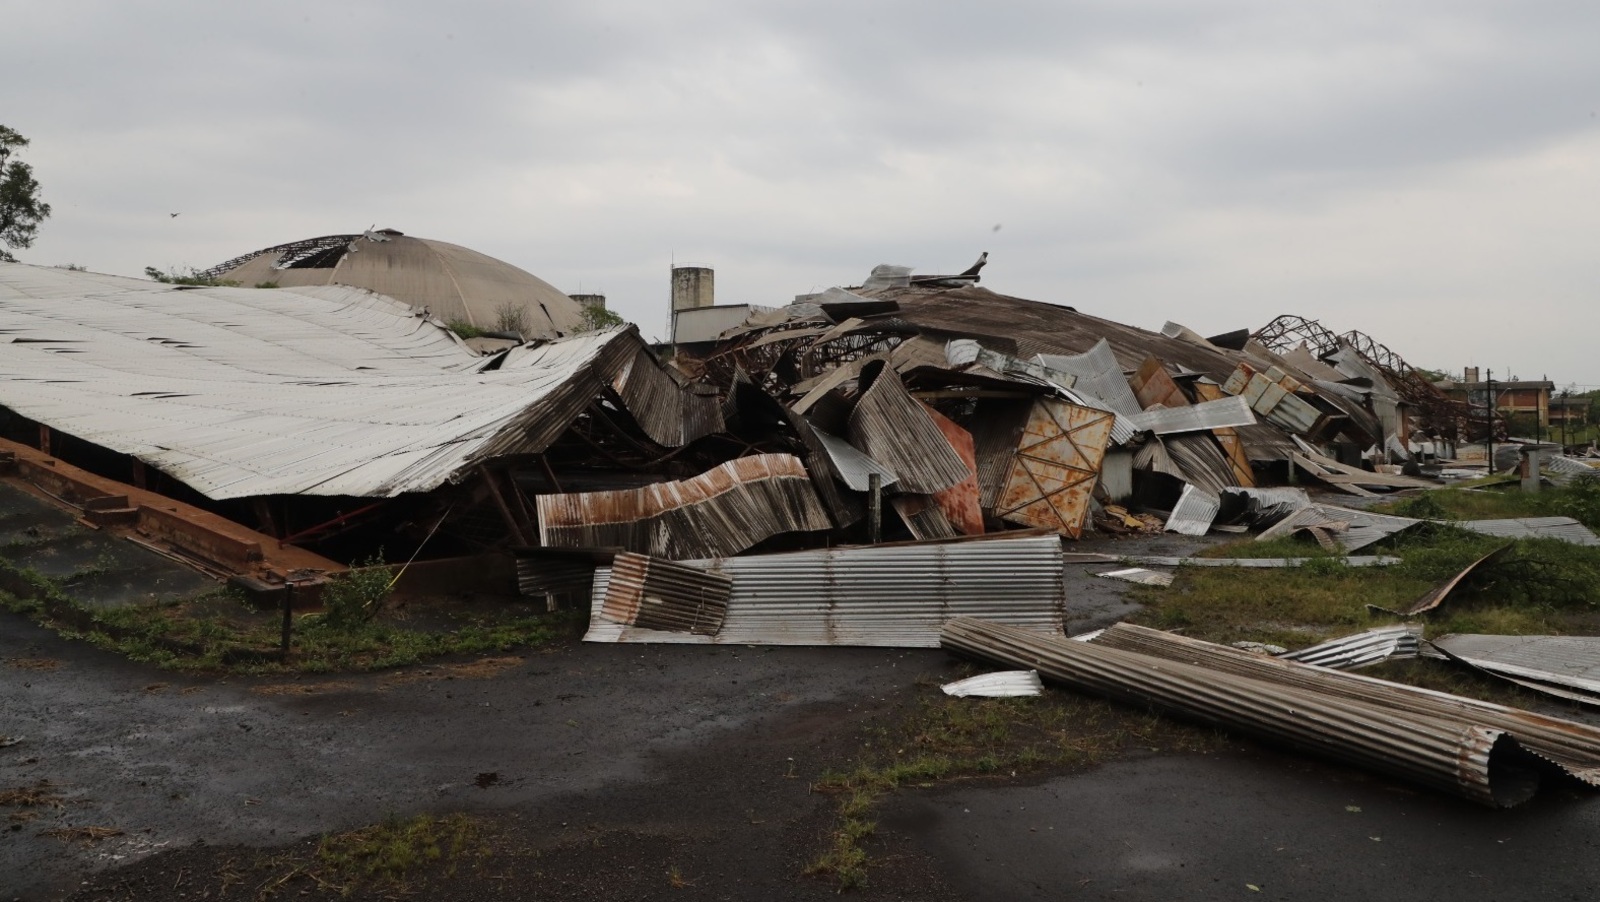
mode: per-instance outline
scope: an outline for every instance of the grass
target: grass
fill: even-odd
[[[0,606],[31,617],[69,637],[169,670],[246,673],[321,673],[386,669],[444,655],[490,652],[541,644],[574,631],[578,614],[547,614],[530,603],[506,602],[471,613],[460,611],[426,627],[409,621],[404,612],[386,608],[367,618],[328,618],[318,613],[296,616],[289,655],[279,655],[281,621],[278,612],[257,610],[229,591],[215,591],[173,603],[92,610],[76,604],[58,583],[33,571],[18,569],[0,560],[0,572],[5,590],[0,592]]]
[[[455,875],[461,862],[480,862],[490,854],[488,844],[481,838],[479,822],[461,813],[440,816],[421,814],[406,819],[392,816],[375,825],[322,837],[311,852],[295,852],[258,860],[252,871],[266,874],[254,893],[257,900],[271,899],[300,885],[298,895],[308,895],[314,886],[344,897],[365,888],[389,898],[417,893],[411,883],[422,872],[447,877]],[[223,888],[242,881],[244,874],[232,873],[221,876]]]
[[[805,873],[834,880],[844,890],[865,884],[871,862],[865,844],[876,833],[875,809],[886,795],[905,788],[927,788],[960,780],[1008,778],[1045,771],[1057,772],[1090,766],[1130,749],[1207,750],[1220,743],[1217,734],[1073,694],[1048,691],[1040,697],[999,699],[951,698],[941,695],[924,699],[897,723],[869,728],[852,762],[843,769],[826,772],[813,784],[813,790],[835,797],[835,820],[823,850],[807,867]]]

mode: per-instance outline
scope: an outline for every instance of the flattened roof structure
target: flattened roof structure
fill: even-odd
[[[635,329],[589,333],[526,349],[515,367],[491,370],[441,324],[390,298],[342,285],[288,289],[188,288],[129,278],[16,264],[0,264],[0,405],[61,432],[134,457],[214,499],[286,494],[386,497],[438,488],[493,455],[539,451],[553,441],[643,344]]]
[[[503,328],[501,310],[520,311],[524,337],[553,337],[574,332],[583,320],[578,304],[547,282],[515,266],[464,247],[437,240],[413,237],[387,229],[358,234],[330,235],[265,248],[212,267],[203,274],[249,286],[270,282],[282,288],[338,284],[367,289],[428,311],[445,321],[462,321],[486,331]]]

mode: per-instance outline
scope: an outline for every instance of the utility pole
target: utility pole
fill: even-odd
[[[1570,393],[1570,389],[1564,389],[1562,392],[1562,454],[1565,455],[1566,451],[1568,436],[1568,419],[1570,412],[1570,408],[1568,404]]]
[[[1487,473],[1492,476],[1494,472],[1494,395],[1492,373],[1492,368],[1486,370],[1486,413]]]

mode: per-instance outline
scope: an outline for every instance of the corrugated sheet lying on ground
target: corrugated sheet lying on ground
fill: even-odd
[[[1103,645],[1104,635],[1092,642],[1080,642],[967,618],[949,622],[942,635],[945,648],[1007,666],[1035,668],[1045,677],[1119,701],[1158,709],[1387,773],[1492,806],[1512,806],[1533,797],[1539,785],[1538,762],[1507,733],[1458,716],[1405,712],[1365,701],[1142,654]]]
[[[617,555],[611,566],[611,575],[601,603],[600,616],[614,623],[658,630],[678,631],[713,636],[722,627],[732,584],[728,577],[676,563],[625,552]]]
[[[1251,653],[1130,624],[1115,624],[1095,639],[1096,644],[1166,660],[1198,665],[1208,672],[1229,673],[1374,704],[1397,712],[1453,717],[1512,734],[1526,749],[1554,763],[1587,785],[1600,787],[1600,728],[1497,704],[1391,682],[1342,671],[1319,668]]]
[[[1565,484],[1577,478],[1594,479],[1600,479],[1600,469],[1590,466],[1581,459],[1558,455],[1554,455],[1544,460],[1543,470],[1551,476],[1553,480],[1560,484]]]
[[[140,280],[13,264],[0,266],[0,404],[62,432],[134,457],[216,500],[278,493],[383,497],[435,489],[495,454],[536,452],[555,438],[642,344],[633,330],[592,333],[548,343],[520,355],[523,363],[478,373],[484,362],[439,324],[388,298],[340,286],[295,289],[183,288]]]
[[[737,459],[686,480],[655,484],[640,489],[536,496],[541,543],[553,547],[614,547],[673,560],[734,554],[778,533],[824,530],[832,526],[802,463],[790,454],[766,454]]]
[[[852,445],[896,474],[900,491],[929,494],[960,483],[968,477],[970,470],[944,436],[925,407],[908,393],[896,372],[880,363],[873,363],[863,374],[864,379],[871,378],[871,385],[863,393],[849,417],[849,437]]]
[[[1305,664],[1338,669],[1355,669],[1379,663],[1394,657],[1414,657],[1418,655],[1423,632],[1422,626],[1414,625],[1399,625],[1372,629],[1353,635],[1330,640],[1307,648],[1281,654],[1280,658]]]
[[[947,695],[954,697],[1024,697],[1041,695],[1043,686],[1037,672],[1030,670],[1018,670],[983,674],[942,685],[941,689]]]
[[[1600,705],[1600,636],[1510,636],[1455,634],[1432,640],[1432,645],[1453,659],[1462,661],[1528,688],[1547,694],[1592,705]]]
[[[1208,532],[1220,509],[1220,499],[1216,494],[1192,484],[1184,485],[1179,499],[1165,525],[1167,531],[1185,535],[1202,536]]]
[[[1210,558],[1140,555],[1124,555],[1119,559],[1134,563],[1149,566],[1177,567],[1182,566],[1259,569],[1278,569],[1299,567],[1316,558]],[[1365,556],[1351,555],[1340,559],[1343,565],[1353,567],[1391,566],[1401,562],[1401,558],[1393,556]]]
[[[1600,537],[1576,520],[1568,517],[1538,517],[1529,518],[1453,521],[1454,525],[1490,536],[1513,538],[1553,538],[1579,545],[1590,546],[1600,545]]]
[[[1064,621],[1064,564],[1058,535],[1036,535],[868,546],[684,562],[728,577],[733,581],[726,618],[717,636],[705,636],[593,623],[587,641],[913,647],[937,647],[941,624],[956,616],[979,616],[1025,628],[1061,634]],[[610,570],[602,568],[596,579],[596,611],[602,599]]]

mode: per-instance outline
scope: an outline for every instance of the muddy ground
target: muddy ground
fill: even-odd
[[[960,664],[936,650],[584,645],[573,642],[488,659],[451,661],[364,676],[217,679],[176,676],[122,660],[0,612],[0,734],[20,741],[0,749],[0,789],[49,784],[63,805],[25,810],[34,817],[0,824],[0,900],[261,898],[270,886],[272,857],[305,852],[318,835],[423,812],[467,812],[481,818],[488,856],[403,888],[358,894],[355,898],[506,899],[819,899],[837,895],[833,884],[801,873],[826,841],[834,807],[809,786],[825,768],[848,761],[862,728],[893,716],[959,672]],[[1496,812],[1350,770],[1245,744],[1209,755],[1144,749],[1079,773],[972,781],[898,792],[882,806],[865,899],[1254,898],[1590,899],[1600,879],[1600,809],[1589,796],[1555,792],[1511,812]],[[1124,614],[1121,584],[1088,576],[1089,566],[1072,577],[1073,632],[1103,624]],[[93,842],[40,835],[61,827],[106,827],[122,832]],[[303,880],[281,886],[277,898],[332,897],[334,891]],[[1139,553],[1178,553],[1174,539],[1139,546]]]

